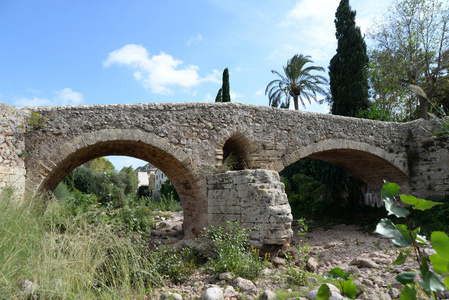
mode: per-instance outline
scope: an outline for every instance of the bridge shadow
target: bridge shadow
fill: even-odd
[[[367,207],[382,207],[381,191],[384,180],[395,182],[407,189],[408,180],[406,174],[392,163],[379,155],[356,149],[343,148],[331,149],[323,149],[317,146],[314,153],[311,149],[301,152],[308,155],[284,168],[280,173],[285,186],[294,217],[297,218],[301,217],[318,219],[327,217],[337,219],[337,223],[349,219],[356,220],[361,217],[369,219],[369,215],[362,216],[368,212],[376,218],[375,214],[383,214],[384,208],[379,211]]]

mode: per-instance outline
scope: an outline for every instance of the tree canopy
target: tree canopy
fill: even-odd
[[[393,5],[383,19],[376,22],[376,26],[371,30],[369,37],[375,42],[371,50],[370,81],[374,94],[374,99],[395,114],[399,120],[410,119],[418,117],[427,118],[428,99],[439,105],[445,105],[447,111],[449,104],[449,31],[449,2],[441,0],[400,0]],[[418,86],[424,90],[425,96],[416,94],[411,90],[410,86]]]
[[[369,107],[368,92],[368,64],[369,60],[366,51],[366,45],[360,31],[360,28],[356,26],[355,20],[356,12],[352,10],[349,4],[349,0],[341,0],[335,15],[336,36],[338,43],[337,52],[330,61],[329,71],[331,98],[331,114],[350,116],[356,116],[357,112],[367,109]]]
[[[97,171],[104,172],[111,172],[115,170],[115,168],[113,165],[107,158],[103,157],[99,157],[99,158],[94,159],[83,164],[83,167],[93,169]]]
[[[312,73],[315,72],[324,72],[324,68],[316,66],[304,66],[309,63],[313,63],[309,56],[305,56],[301,54],[297,54],[287,61],[287,65],[283,67],[284,75],[274,70],[270,71],[280,78],[272,81],[266,86],[265,93],[269,99],[269,105],[275,107],[288,108],[290,105],[291,98],[293,98],[295,110],[299,110],[299,100],[304,108],[305,106],[304,100],[307,100],[310,104],[312,99],[316,101],[317,99],[317,93],[324,95],[326,95],[326,91],[323,87],[323,85],[327,85],[327,79],[323,76]]]

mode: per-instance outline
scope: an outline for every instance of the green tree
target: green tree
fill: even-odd
[[[373,88],[376,101],[384,101],[390,97],[389,101],[399,103],[394,106],[406,111],[408,119],[412,119],[414,113],[419,104],[419,116],[427,119],[428,101],[425,97],[410,92],[410,85],[420,86],[430,100],[442,101],[448,97],[449,89],[447,85],[449,45],[449,2],[442,0],[402,0],[397,2],[391,7],[383,20],[377,22],[376,26],[370,33],[370,37],[374,42],[374,46],[371,52],[372,68],[370,81]]]
[[[120,180],[123,186],[124,192],[127,196],[128,195],[132,193],[136,190],[138,184],[138,180],[137,176],[132,167],[133,166],[128,166],[130,167],[123,167],[121,171],[119,172]]]
[[[222,96],[223,92],[222,88],[220,88],[215,99],[215,102],[223,102],[223,100]]]
[[[349,0],[341,0],[335,15],[336,36],[338,43],[337,52],[331,60],[329,68],[331,99],[331,113],[336,115],[355,116],[358,111],[367,109],[369,107],[368,94],[368,64],[369,60],[366,51],[366,45],[360,31],[360,28],[356,26],[355,20],[356,12],[352,10],[349,4]]]
[[[222,79],[222,86],[219,90],[215,99],[215,102],[231,102],[230,91],[229,77],[229,73],[228,68],[225,68],[223,72]]]
[[[229,73],[228,68],[225,68],[223,72],[223,76],[222,91],[222,102],[231,102],[230,91],[229,77]]]
[[[171,182],[170,180],[167,180],[163,183],[162,183],[160,191],[161,195],[161,197],[164,196],[167,198],[169,198],[171,194],[175,200],[179,202],[180,200],[180,198],[175,188]]]
[[[83,167],[88,168],[89,168],[102,172],[112,172],[116,169],[115,168],[113,165],[107,158],[103,157],[99,157],[99,158],[94,159],[83,164]]]
[[[304,99],[311,103],[311,99],[317,100],[317,93],[325,95],[327,91],[321,86],[327,84],[327,79],[320,75],[312,74],[312,72],[319,71],[324,71],[324,68],[316,66],[310,66],[306,67],[305,65],[309,63],[313,63],[309,56],[305,56],[301,54],[297,54],[287,61],[287,65],[283,67],[284,75],[274,70],[270,71],[274,74],[278,75],[281,79],[275,79],[268,84],[265,90],[265,94],[268,95],[270,106],[277,107],[288,108],[292,97],[296,111],[299,109],[299,100],[305,108]]]
[[[93,169],[87,168],[77,168],[70,173],[72,174],[69,174],[65,177],[73,178],[73,187],[78,190],[84,193],[88,194],[93,192],[93,186],[95,185],[94,174],[95,172],[99,172]]]

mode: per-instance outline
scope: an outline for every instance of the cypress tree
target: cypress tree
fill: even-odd
[[[348,0],[341,0],[335,15],[336,35],[338,43],[337,52],[331,60],[329,68],[330,86],[332,98],[331,101],[331,113],[337,115],[354,116],[360,111],[369,108],[368,91],[368,64],[369,60],[366,51],[366,45],[359,28],[355,23],[356,12],[351,10]]]
[[[215,99],[215,102],[223,102],[222,99],[223,101],[222,96],[222,88],[220,88]]]
[[[229,77],[229,73],[228,68],[225,68],[223,72],[223,76],[222,91],[222,102],[231,102],[230,92]]]

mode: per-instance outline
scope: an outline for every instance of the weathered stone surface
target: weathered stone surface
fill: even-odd
[[[266,170],[244,170],[240,171],[230,171],[215,175],[211,175],[207,177],[209,224],[225,226],[227,221],[238,221],[241,226],[252,229],[249,238],[251,243],[258,247],[268,244],[281,245],[289,242],[292,235],[291,225],[292,217],[289,204],[286,204],[287,197],[284,191],[284,187],[277,172]]]
[[[221,288],[217,286],[212,286],[207,289],[203,295],[202,294],[201,300],[222,300],[224,299],[223,292]]]
[[[228,286],[225,288],[224,295],[225,300],[232,299],[237,299],[238,293],[232,286]]]
[[[228,281],[233,279],[234,275],[230,272],[223,272],[225,273],[221,273],[219,276],[220,281],[221,280]]]
[[[358,267],[374,268],[378,265],[371,260],[366,258],[355,258],[348,264],[350,265],[354,265]]]
[[[183,300],[183,298],[180,294],[171,292],[167,292],[161,295],[161,300]]]
[[[316,272],[318,267],[318,263],[316,259],[315,258],[310,256],[307,261],[306,265],[306,269],[311,272],[314,273]]]
[[[233,286],[244,292],[249,291],[256,289],[256,287],[252,281],[239,277],[232,282]]]
[[[24,159],[27,154],[25,150],[25,129],[28,112],[26,111],[14,108],[0,102],[0,188],[7,186],[14,186],[17,190],[18,193],[23,194],[25,187],[25,176],[26,172]]]

